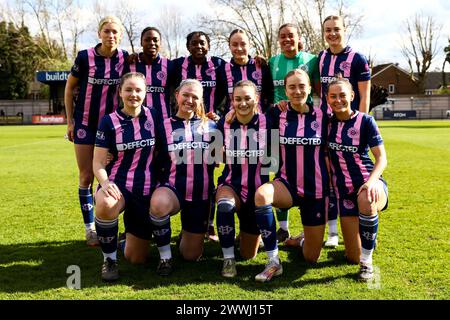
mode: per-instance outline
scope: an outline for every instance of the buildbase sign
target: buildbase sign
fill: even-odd
[[[32,118],[32,123],[35,124],[65,124],[66,122],[65,116],[61,115],[33,115]]]

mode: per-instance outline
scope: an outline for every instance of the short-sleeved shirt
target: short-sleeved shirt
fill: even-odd
[[[269,111],[273,114],[272,119],[274,128],[279,128],[280,156],[280,168],[276,174],[276,178],[280,178],[288,182],[291,187],[294,188],[299,196],[317,199],[321,199],[328,195],[329,187],[329,178],[325,160],[326,154],[326,142],[328,123],[328,116],[322,110],[311,105],[307,113],[300,113],[293,109],[289,102],[287,111],[281,112],[278,108],[274,107]]]
[[[175,86],[178,86],[182,80],[189,79],[195,79],[199,80],[203,87],[203,100],[206,113],[213,111],[220,114],[219,108],[224,101],[227,93],[227,86],[224,68],[226,61],[218,57],[207,57],[204,63],[200,65],[195,64],[191,56],[187,57],[181,57],[174,60],[174,68]]]
[[[329,125],[328,140],[328,149],[333,177],[332,178],[337,197],[341,197],[356,192],[368,179],[373,169],[374,165],[369,156],[369,148],[375,147],[383,144],[383,140],[381,136],[377,125],[373,117],[369,115],[355,111],[354,115],[349,120],[343,121],[339,121],[333,116]]]
[[[249,59],[246,65],[240,65],[235,62],[233,58],[225,65],[225,71],[227,79],[227,84],[228,92],[225,113],[228,112],[231,104],[234,85],[241,80],[248,80],[253,82],[256,86],[259,97],[259,112],[265,112],[273,102],[274,89],[273,86],[272,77],[268,66],[261,66],[256,63],[254,59],[249,56]]]
[[[277,103],[282,100],[289,100],[285,94],[284,79],[288,72],[295,69],[301,69],[307,72],[310,78],[311,84],[319,80],[318,61],[316,55],[301,51],[293,58],[287,58],[284,54],[280,54],[269,59],[269,64],[273,80],[275,96],[274,97],[274,103]],[[312,104],[313,103],[312,92],[308,98],[307,103]]]
[[[182,119],[175,115],[170,118],[164,119],[164,133],[163,142],[160,152],[160,162],[163,168],[162,184],[168,184],[175,188],[182,199],[189,201],[206,200],[210,198],[214,189],[213,174],[216,162],[213,161],[210,147],[212,142],[220,137],[220,132],[217,130],[215,121],[208,120],[203,122],[200,118],[194,117],[189,120]]]
[[[173,81],[174,70],[172,61],[158,54],[149,66],[142,61],[142,52],[138,57],[138,62],[129,66],[130,71],[135,72],[139,72],[145,75],[146,81],[146,92],[147,92],[144,104],[150,108],[156,108],[163,117],[163,118],[167,118],[171,116],[170,97],[170,91]]]
[[[225,164],[222,174],[219,178],[218,184],[230,185],[237,192],[241,199],[245,202],[249,199],[254,199],[254,195],[258,187],[269,181],[269,173],[263,174],[261,168],[268,165],[267,161],[270,154],[270,133],[271,123],[268,117],[263,114],[259,113],[254,115],[250,122],[244,125],[239,122],[237,118],[229,125],[223,117],[218,123],[218,128],[223,135],[225,156],[224,162]]]
[[[124,72],[125,61],[128,55],[126,51],[118,49],[110,58],[100,55],[97,51],[101,44],[97,44],[96,46],[85,50],[79,51],[71,70],[71,74],[78,79],[79,86],[80,88],[74,111],[74,121],[85,126],[96,129],[103,116],[116,110],[119,104],[119,97],[118,92],[121,79]]]
[[[160,116],[156,116],[156,111],[143,106],[140,115],[134,118],[125,114],[120,109],[110,114],[103,117],[97,131],[96,140],[96,147],[108,148],[108,152],[112,154],[113,160],[105,167],[110,181],[136,195],[149,195],[155,187],[157,183],[154,164],[154,150],[159,139],[158,135],[157,122]]]
[[[358,82],[367,81],[371,79],[370,74],[370,69],[366,57],[360,53],[353,51],[348,45],[343,51],[337,54],[333,54],[329,49],[323,51],[319,53],[319,66],[321,89],[321,108],[331,114],[331,107],[327,106],[326,97],[328,88],[328,84],[335,79],[338,74],[349,80],[355,93],[355,97],[351,104],[352,110],[359,110],[360,99],[360,95],[358,87]]]

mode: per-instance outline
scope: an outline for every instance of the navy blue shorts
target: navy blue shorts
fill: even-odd
[[[75,121],[74,130],[74,144],[95,145],[96,134],[97,130],[96,128],[92,128],[82,125],[82,124]]]
[[[359,210],[357,202],[357,191],[339,198],[337,206],[338,206],[338,212],[341,217],[352,216],[359,216]],[[383,188],[386,194],[387,199],[386,204],[381,211],[386,210],[388,206],[388,189],[386,181],[384,179],[380,178],[380,179],[383,184]]]
[[[125,188],[118,185],[118,187],[121,192],[123,196],[125,201],[124,216],[124,224],[126,233],[130,233],[139,238],[146,240],[150,240],[152,237],[153,226],[151,222],[149,212],[151,195],[144,196],[142,195],[135,195]],[[102,186],[98,185],[98,189]]]
[[[246,233],[254,235],[259,235],[260,233],[256,220],[254,196],[248,198],[245,202],[235,188],[231,184],[227,183],[223,183],[218,187],[223,186],[227,186],[231,188],[239,198],[240,202],[240,210],[237,211],[237,215],[239,219],[240,226],[240,230]]]
[[[165,187],[173,191],[177,197],[180,205],[180,211],[182,230],[192,233],[203,234],[207,232],[211,207],[211,199],[204,200],[200,200],[188,201],[181,197],[176,188],[167,183],[161,185],[158,187]]]
[[[317,226],[324,225],[328,219],[328,215],[329,197],[327,196],[323,198],[318,199],[306,197],[302,197],[297,194],[296,190],[293,189],[287,181],[281,178],[278,178],[274,181],[280,181],[285,185],[289,192],[292,198],[293,202],[293,206],[299,207],[300,211],[302,224],[305,226]],[[288,208],[281,208],[284,209],[290,209]]]

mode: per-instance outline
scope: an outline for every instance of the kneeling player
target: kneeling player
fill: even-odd
[[[214,189],[213,174],[215,163],[208,158],[212,137],[217,136],[217,131],[215,122],[208,119],[205,114],[202,99],[203,91],[201,83],[197,80],[188,79],[182,81],[175,93],[177,106],[177,111],[175,115],[164,120],[165,142],[160,151],[160,162],[164,166],[162,179],[163,183],[156,189],[152,196],[150,214],[152,221],[163,228],[170,223],[170,215],[175,214],[181,210],[182,235],[179,247],[182,256],[185,260],[196,261],[202,256],[204,238],[208,225],[212,194]],[[155,234],[155,238],[164,236],[170,242],[170,228],[168,233]]]
[[[104,258],[104,263],[102,269],[102,279],[106,281],[113,281],[119,278],[116,254],[117,250],[118,217],[121,212],[125,211],[124,218],[127,235],[125,251],[125,257],[133,263],[143,263],[147,258],[149,243],[152,231],[152,227],[148,214],[150,196],[156,185],[156,180],[153,168],[153,154],[157,137],[155,112],[142,105],[146,93],[145,78],[141,73],[128,73],[122,77],[119,94],[123,101],[123,108],[103,117],[97,132],[93,163],[94,173],[99,183],[99,187],[95,195],[96,203],[96,215],[95,222],[97,232]],[[112,160],[105,166],[108,153],[112,154]]]
[[[225,166],[220,178],[216,197],[217,203],[217,223],[220,242],[224,257],[222,276],[231,278],[237,275],[234,250],[235,225],[234,214],[236,210],[240,223],[240,256],[245,259],[250,259],[256,256],[260,240],[260,230],[266,230],[265,220],[258,219],[255,213],[254,196],[256,189],[262,184],[269,180],[268,171],[263,175],[260,168],[266,164],[267,154],[269,147],[268,136],[270,125],[265,115],[258,113],[258,97],[255,84],[247,80],[237,82],[233,90],[232,101],[235,112],[235,118],[229,125],[224,118],[220,120],[218,126],[224,136]],[[266,250],[270,258],[276,251],[276,242],[274,243],[267,243]]]
[[[347,79],[337,79],[328,85],[327,101],[333,112],[328,135],[328,144],[332,173],[332,180],[336,194],[345,247],[345,253],[348,260],[353,263],[360,263],[359,279],[365,281],[373,278],[372,255],[376,240],[378,227],[378,212],[387,208],[388,196],[387,184],[382,178],[382,173],[387,164],[386,154],[382,138],[376,123],[372,117],[351,108],[351,103],[354,98],[352,86]],[[368,154],[369,148],[375,158],[374,164]]]
[[[299,205],[304,232],[300,238],[296,240],[300,246],[305,260],[312,262],[316,262],[320,256],[325,228],[328,204],[328,191],[329,181],[325,158],[325,142],[327,126],[327,115],[307,101],[311,88],[309,77],[305,71],[297,69],[288,73],[285,78],[285,90],[289,101],[287,110],[282,112],[276,107],[270,110],[274,128],[279,128],[280,148],[280,166],[274,181],[262,185],[256,192],[255,199],[257,213],[266,215],[272,222],[269,232],[274,241],[276,241],[276,227],[273,218],[272,205],[278,208],[287,209]],[[267,277],[281,273],[281,265],[277,259],[268,265],[265,273]]]

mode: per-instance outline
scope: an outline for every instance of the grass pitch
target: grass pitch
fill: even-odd
[[[64,140],[65,126],[0,126],[0,299],[161,299],[165,300],[192,299],[268,299],[273,300],[332,299],[447,299],[450,295],[450,239],[449,235],[450,215],[450,121],[380,121],[379,125],[385,142],[388,158],[388,167],[384,174],[389,186],[389,209],[381,213],[377,248],[374,254],[374,263],[377,271],[375,281],[369,284],[359,283],[356,279],[358,266],[345,263],[342,239],[338,249],[324,249],[318,263],[312,266],[304,262],[296,251],[280,246],[280,254],[284,268],[284,275],[267,284],[255,283],[254,276],[262,270],[266,261],[264,251],[251,261],[238,261],[238,276],[230,281],[219,276],[222,264],[220,247],[217,243],[205,242],[204,258],[195,264],[181,261],[175,246],[176,236],[180,229],[179,215],[172,219],[172,243],[176,269],[169,278],[161,278],[155,274],[158,255],[156,247],[152,244],[149,262],[142,266],[131,265],[123,259],[120,260],[121,279],[115,284],[102,283],[100,277],[102,258],[100,249],[85,247],[84,230],[77,194],[78,176],[72,144]],[[72,265],[80,266],[81,274],[81,290],[67,289],[67,268]],[[291,229],[295,234],[301,230],[298,210],[291,210],[290,219]]]

